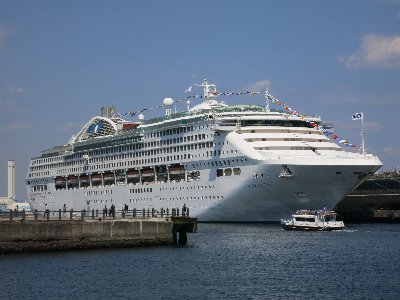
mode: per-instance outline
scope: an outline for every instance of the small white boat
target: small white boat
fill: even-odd
[[[300,210],[292,215],[292,219],[288,220],[281,220],[281,224],[285,230],[292,230],[315,231],[320,231],[343,230],[345,227],[343,221],[338,220],[337,213],[333,211],[321,210]]]

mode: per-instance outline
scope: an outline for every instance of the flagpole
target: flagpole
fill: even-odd
[[[362,150],[362,154],[365,155],[365,148],[364,131],[364,122],[363,120],[364,114],[362,111],[361,116],[361,134],[360,132],[361,137],[361,141],[362,145],[361,144]]]
[[[266,107],[266,112],[270,112],[270,101],[268,96],[269,94],[268,87],[267,85],[267,90],[265,91]]]

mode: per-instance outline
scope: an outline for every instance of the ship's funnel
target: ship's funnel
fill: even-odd
[[[101,115],[102,117],[111,118],[115,115],[115,106],[103,106],[105,107],[101,107]]]

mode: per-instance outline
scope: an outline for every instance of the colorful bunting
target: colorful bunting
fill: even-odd
[[[159,105],[149,108],[144,108],[140,110],[133,112],[129,112],[122,114],[118,114],[114,116],[119,117],[124,117],[129,115],[131,117],[135,116],[137,114],[142,113],[146,111],[151,111],[157,108],[161,108],[166,106],[162,104],[163,105]],[[255,95],[260,94],[260,92],[248,91],[244,92],[222,92],[220,93],[212,92],[213,96],[221,96],[240,95]],[[174,100],[174,103],[177,103],[191,99],[204,99],[203,95],[199,94],[195,95],[192,95],[178,100]],[[186,91],[189,92],[192,90],[188,88]]]
[[[332,132],[325,129],[320,126],[316,123],[310,120],[306,119],[306,116],[294,110],[287,105],[283,102],[277,99],[271,95],[266,92],[265,95],[266,98],[276,104],[282,107],[283,107],[284,110],[289,112],[293,115],[299,116],[299,117],[303,119],[313,127],[316,128],[322,132],[327,136],[330,137],[335,140],[339,140],[338,143],[354,148],[357,146],[355,145],[350,143]]]

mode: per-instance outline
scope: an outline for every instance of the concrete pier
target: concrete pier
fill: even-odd
[[[59,218],[58,214],[49,213],[42,213],[27,217],[25,215],[11,216],[0,218],[0,254],[5,253],[85,249],[112,248],[171,245],[176,244],[185,245],[187,241],[186,232],[196,232],[198,219],[178,216],[170,217],[152,216],[146,211],[142,217],[126,217],[122,217],[95,218],[90,215],[86,217],[82,212],[78,212],[74,217]],[[179,232],[179,241],[175,238]]]

